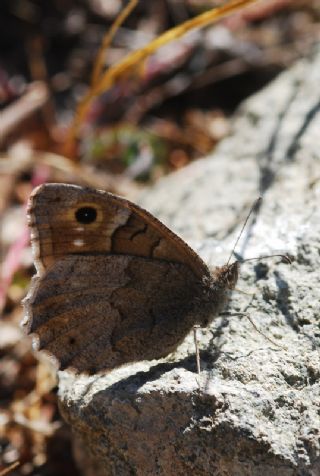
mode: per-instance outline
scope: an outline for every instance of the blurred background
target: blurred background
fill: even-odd
[[[0,299],[0,476],[8,470],[13,475],[79,475],[72,458],[70,431],[58,415],[55,374],[32,352],[30,340],[22,335],[19,324],[23,314],[21,303],[34,272],[25,215],[26,202],[33,187],[44,182],[69,182],[105,189],[134,199],[145,187],[151,186],[160,178],[211,152],[230,131],[232,115],[243,100],[266,85],[299,58],[308,56],[320,35],[320,6],[318,0],[263,0],[211,26],[191,32],[163,47],[127,75],[122,75],[114,85],[94,99],[81,124],[78,137],[66,151],[68,132],[81,98],[88,93],[97,53],[106,33],[127,2],[119,0],[2,0],[0,4],[0,94],[1,114],[0,149],[0,226],[1,268]],[[140,0],[134,10],[117,31],[111,45],[103,54],[104,70],[159,36],[162,32],[224,2],[216,0]]]

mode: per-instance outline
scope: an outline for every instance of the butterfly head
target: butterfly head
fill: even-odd
[[[218,267],[214,270],[213,275],[214,280],[220,288],[226,289],[233,290],[237,282],[239,274],[239,268],[240,264],[237,260],[235,262]]]

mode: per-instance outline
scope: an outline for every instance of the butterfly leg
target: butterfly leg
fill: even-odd
[[[196,361],[197,369],[197,373],[199,376],[201,372],[200,359],[200,355],[198,342],[198,338],[197,331],[200,327],[199,325],[194,325],[193,328],[194,341],[195,345]]]
[[[256,294],[254,293],[250,293],[242,290],[238,288],[236,288],[235,287],[234,292],[237,292],[248,296],[252,296],[252,297]]]
[[[222,316],[235,316],[246,317],[249,321],[255,330],[267,340],[275,346],[279,348],[287,350],[286,349],[286,348],[277,343],[261,331],[254,322],[251,318],[249,314],[245,312],[237,312],[233,313],[227,312],[223,312],[219,315]]]

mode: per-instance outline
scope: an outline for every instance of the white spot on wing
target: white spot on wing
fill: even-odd
[[[84,244],[84,240],[82,239],[75,239],[73,242],[74,246],[78,247],[82,247]]]

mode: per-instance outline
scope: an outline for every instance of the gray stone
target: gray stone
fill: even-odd
[[[234,292],[227,314],[217,318],[209,329],[198,330],[202,371],[197,377],[192,332],[175,353],[160,361],[141,362],[121,368],[102,376],[76,377],[66,372],[60,372],[59,396],[62,415],[72,426],[75,437],[75,453],[84,475],[153,475],[312,476],[320,475],[320,324],[319,288],[320,248],[320,115],[319,111],[320,53],[320,48],[280,76],[268,87],[245,102],[239,110],[231,134],[212,155],[160,181],[140,197],[140,203],[191,244],[211,266],[225,263],[252,203],[260,194],[263,198],[262,205],[245,231],[236,251],[245,258],[284,252],[295,257],[292,265],[284,264],[279,258],[247,262],[242,265],[238,288],[248,294]],[[244,310],[260,331],[256,330],[245,315],[236,315]]]

